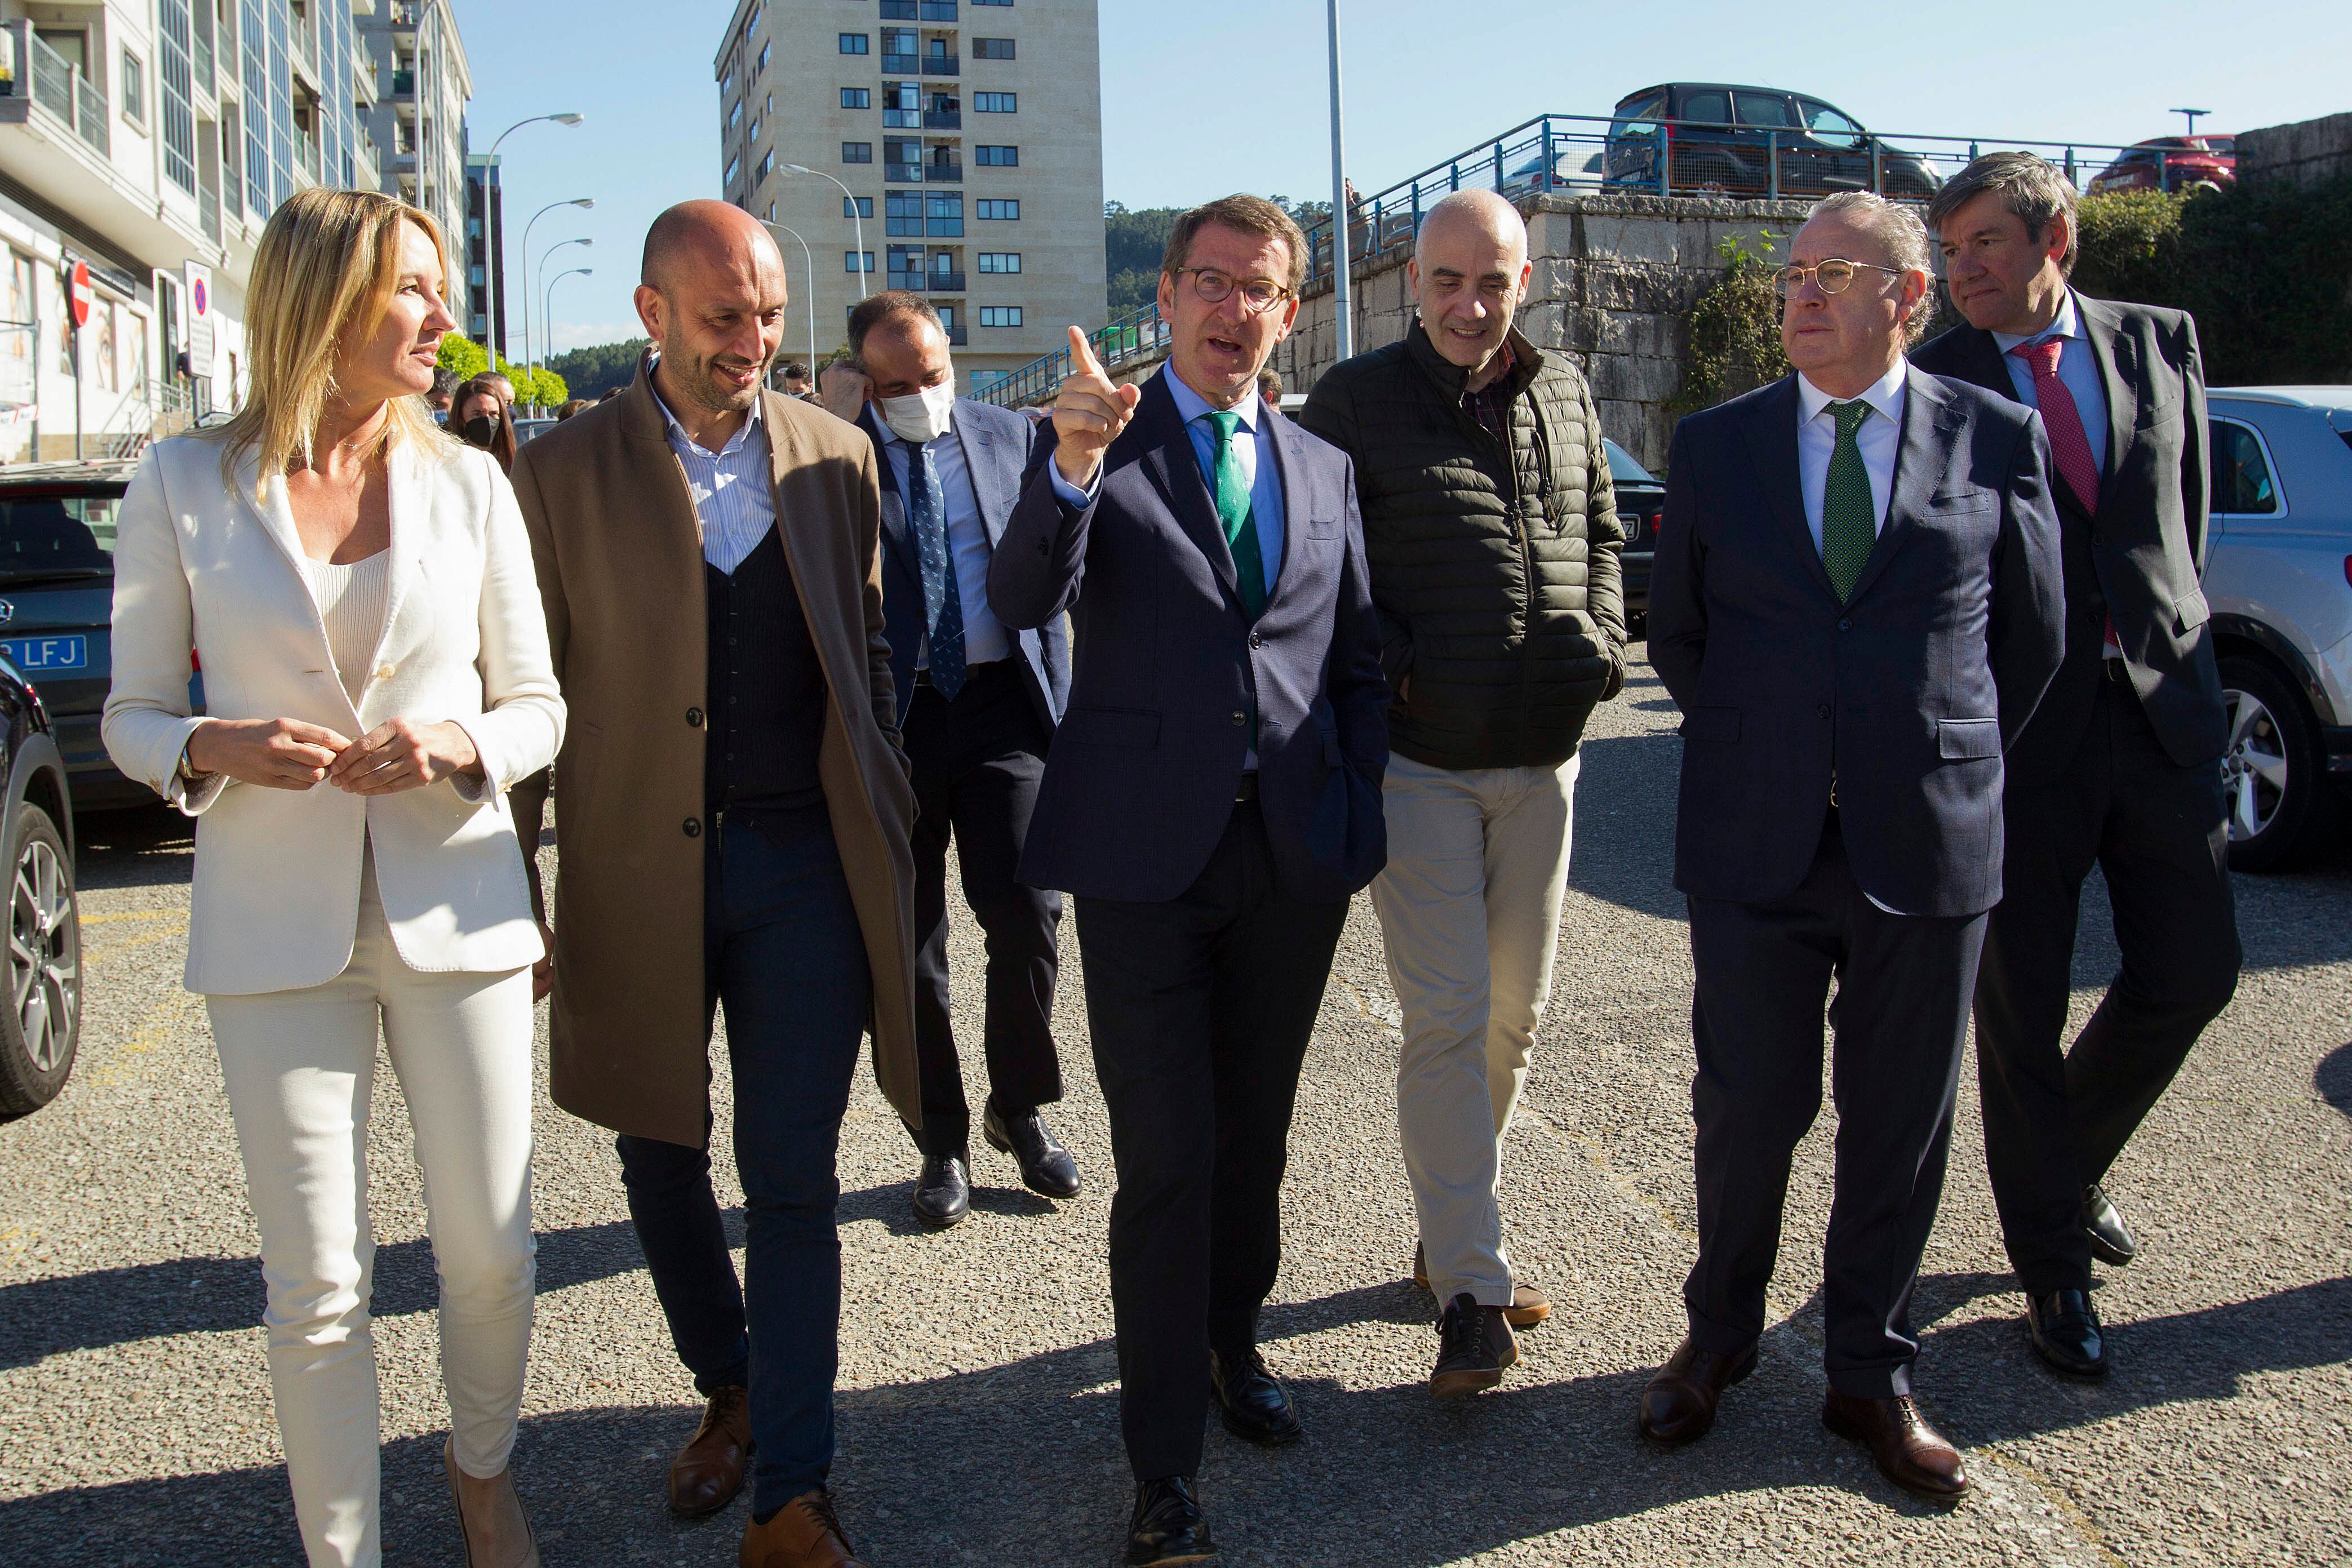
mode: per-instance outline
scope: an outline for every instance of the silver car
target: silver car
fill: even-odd
[[[2352,386],[2218,388],[2210,392],[2212,538],[2204,581],[2229,711],[2230,744],[2223,764],[2233,868],[2270,871],[2301,862],[2334,841],[2352,803]]]

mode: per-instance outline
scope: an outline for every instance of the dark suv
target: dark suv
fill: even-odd
[[[1726,84],[1674,83],[1645,88],[1622,99],[1614,110],[1602,165],[1605,186],[1634,192],[1658,193],[1662,148],[1671,143],[1668,193],[1758,195],[1820,197],[1843,191],[1873,189],[1874,177],[1885,195],[1925,200],[1941,186],[1941,177],[1922,157],[1885,144],[1843,111],[1819,99],[1775,89]]]
[[[112,766],[100,739],[100,724],[110,681],[110,623],[116,517],[136,462],[106,460],[23,465],[0,469],[0,655],[38,688],[68,772],[76,808],[85,810],[154,803],[156,797],[144,784],[127,779]],[[202,713],[200,679],[192,670],[191,700]]]

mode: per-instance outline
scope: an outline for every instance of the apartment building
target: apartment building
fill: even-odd
[[[0,327],[0,462],[124,452],[214,406],[235,405],[247,389],[241,321],[254,246],[269,214],[295,191],[316,183],[377,187],[383,177],[363,122],[376,100],[375,80],[362,57],[353,16],[381,0],[0,0],[0,244],[5,251]],[[86,266],[92,288],[89,323],[78,334],[68,331],[68,277]]]
[[[488,340],[493,300],[502,340],[509,336],[507,325],[511,319],[503,277],[503,203],[500,160],[497,154],[467,154],[466,225],[460,242],[467,273],[468,303],[465,317],[465,336],[478,344]]]
[[[908,288],[924,291],[948,323],[966,391],[1025,364],[1064,342],[1066,325],[1098,328],[1106,315],[1097,0],[739,0],[716,57],[725,199],[793,233],[781,235],[794,302],[785,351],[795,359],[809,351],[803,292],[814,289],[818,356],[844,343],[847,314],[868,289]]]
[[[381,151],[384,172],[378,187],[427,212],[441,225],[455,253],[464,255],[481,235],[469,227],[466,113],[472,89],[470,67],[449,0],[349,0],[358,16],[360,36],[380,89],[367,120],[367,130]],[[474,341],[481,341],[487,326],[481,280],[468,266],[452,281],[449,305]],[[501,337],[508,336],[505,315],[500,313]]]

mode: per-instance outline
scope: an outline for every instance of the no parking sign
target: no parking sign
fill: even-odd
[[[212,278],[209,267],[190,261],[184,267],[184,288],[188,309],[188,354],[191,374],[200,377],[212,377],[215,373],[215,332],[212,294]]]

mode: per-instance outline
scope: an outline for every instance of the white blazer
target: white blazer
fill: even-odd
[[[526,967],[543,954],[506,789],[556,757],[565,723],[527,534],[509,483],[487,454],[441,438],[395,446],[388,460],[391,556],[386,619],[356,710],[333,664],[323,622],[299,562],[303,553],[282,478],[273,477],[257,502],[253,455],[225,483],[217,441],[180,436],[148,449],[118,513],[110,686],[102,726],[107,750],[121,768],[199,821],[185,986],[201,994],[252,994],[317,986],[341,973],[353,951],[364,844],[371,843],[382,902],[399,956],[417,970],[497,972]],[[212,778],[192,792],[176,775],[190,735],[191,650],[200,658],[208,716],[226,719],[298,718],[354,737],[394,717],[460,723],[478,748],[487,776],[365,799],[325,784],[297,792]]]

